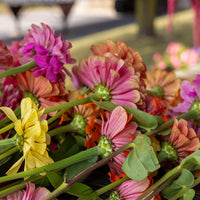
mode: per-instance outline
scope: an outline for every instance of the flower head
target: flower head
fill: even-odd
[[[132,142],[137,133],[136,130],[138,125],[134,122],[130,122],[130,120],[132,116],[128,116],[128,115],[125,109],[119,106],[113,110],[111,114],[105,112],[105,116],[102,115],[101,137],[98,145],[102,151],[102,157],[106,157],[114,151],[118,150],[119,149],[130,142]],[[113,160],[109,162],[109,167],[110,165],[111,172],[118,174],[118,175],[123,174],[122,165],[126,158],[126,154],[123,152],[113,158]]]
[[[187,123],[188,122],[183,119],[180,119],[179,121],[176,119],[174,119],[174,123],[170,134],[164,138],[166,139],[161,143],[161,151],[162,151],[167,154],[167,156],[169,160],[177,162],[177,161],[180,162],[186,157],[192,153],[200,148],[200,144],[199,139],[196,134],[196,133],[192,128],[188,128]]]
[[[47,150],[47,143],[49,143],[48,139],[46,134],[48,130],[48,125],[46,120],[40,120],[43,113],[43,109],[38,109],[34,102],[30,98],[26,98],[21,101],[21,119],[17,119],[13,111],[6,107],[1,107],[1,110],[6,111],[7,116],[15,123],[15,130],[17,134],[15,136],[15,141],[19,148],[23,152],[23,156],[7,171],[7,174],[11,174],[16,173],[19,169],[23,161],[25,161],[24,171],[36,168],[53,163],[53,160],[49,156]]]
[[[27,71],[23,73],[21,73],[16,75],[16,79],[20,88],[24,93],[25,96],[31,96],[37,104],[46,109],[47,108],[61,104],[66,102],[65,97],[65,87],[64,82],[60,79],[55,83],[51,83],[46,77],[42,76],[38,77],[34,77],[32,71]],[[56,114],[56,111],[54,112],[49,113],[50,117]]]
[[[99,95],[102,99],[109,100],[117,104],[130,106],[132,107],[144,109],[145,105],[144,99],[145,97],[143,89],[140,85],[140,78],[131,65],[125,63],[124,61],[114,57],[111,55],[106,57],[102,56],[95,56],[91,55],[88,59],[82,59],[79,64],[79,66],[74,66],[73,70],[75,79],[76,79],[76,83],[80,83],[90,88],[94,92]],[[80,87],[80,84],[76,86]]]
[[[41,24],[42,28],[38,26],[33,24],[32,27],[21,42],[20,43],[23,49],[23,53],[27,56],[25,56],[21,59],[21,63],[25,63],[32,60],[34,58],[35,61],[38,66],[39,67],[34,68],[34,76],[37,77],[42,75],[46,76],[47,79],[54,83],[57,82],[57,79],[60,78],[64,79],[65,76],[63,72],[64,64],[66,64],[73,63],[75,60],[71,58],[71,56],[69,50],[72,46],[70,42],[67,41],[67,40],[63,42],[63,39],[61,35],[57,37],[54,30],[52,31],[49,26],[43,23]]]
[[[147,177],[141,181],[137,182],[133,180],[128,180],[124,182],[114,190],[111,194],[109,198],[109,200],[134,200],[136,199],[146,191],[153,183],[150,179],[152,177]],[[111,180],[112,182],[118,180],[119,179],[117,175],[110,173],[111,175],[114,179]],[[160,196],[158,195],[157,195],[150,200],[160,200]],[[116,180],[114,180],[115,178]]]
[[[200,111],[200,75],[197,75],[195,79],[194,81],[193,79],[193,84],[186,80],[183,81],[181,85],[181,89],[180,93],[183,100],[183,102],[178,105],[178,106],[173,109],[175,113],[176,112],[181,113],[185,113],[189,111],[189,110],[198,109],[196,110]]]
[[[155,69],[151,72],[147,72],[147,77],[145,80],[146,85],[146,89],[150,91],[155,95],[153,96],[159,97],[163,100],[167,107],[175,106],[173,105],[176,104],[177,100],[179,97],[180,84],[180,80],[176,78],[176,76],[174,72],[161,71],[160,69]]]

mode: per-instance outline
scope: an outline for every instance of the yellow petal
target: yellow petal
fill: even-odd
[[[28,111],[24,116],[23,121],[22,119],[22,124],[25,128],[25,129],[29,127],[34,125],[38,120],[38,118],[37,111],[34,109],[32,109]]]
[[[48,124],[47,120],[43,120],[40,122],[41,128],[45,133],[48,131]]]
[[[24,133],[21,120],[17,120],[16,122],[15,120],[15,129],[17,133],[17,134],[21,135],[25,134]]]
[[[34,169],[36,166],[35,160],[31,152],[31,150],[27,155],[25,159],[25,163],[24,170],[25,171],[32,169]]]
[[[14,122],[18,120],[15,114],[11,108],[7,107],[0,107],[0,108],[6,115],[10,120]]]
[[[42,155],[43,153],[44,155],[44,151],[45,152],[47,147],[46,143],[35,143],[33,149],[33,151],[37,152]]]
[[[11,166],[11,168],[5,173],[8,175],[17,173],[17,172],[19,169],[21,165],[24,160],[24,156],[20,158],[16,163]]]
[[[24,130],[24,138],[26,138],[26,139],[30,137],[35,137],[36,138],[40,136],[41,134],[41,128],[40,123],[38,120],[34,125],[34,126],[29,127]]]
[[[48,146],[51,142],[51,136],[48,134],[46,134],[46,143]]]
[[[22,99],[20,106],[21,106],[21,118],[25,118],[24,117],[26,114],[27,113],[32,109],[32,101],[29,97],[27,98]]]

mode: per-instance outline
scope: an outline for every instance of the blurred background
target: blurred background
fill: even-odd
[[[57,0],[53,1],[49,0],[0,0],[0,39],[9,45],[14,40],[20,40],[31,26],[31,24],[35,24],[40,25],[41,21],[55,29],[57,34],[62,33],[64,40],[69,40],[73,46],[71,51],[73,56],[79,61],[81,59],[90,55],[89,47],[93,44],[97,44],[101,42],[106,42],[107,39],[112,39],[115,41],[125,41],[127,45],[132,47],[141,54],[147,67],[151,65],[153,54],[158,51],[162,53],[165,49],[168,43],[172,41],[176,42],[180,42],[192,48],[193,44],[193,36],[192,27],[194,19],[193,12],[189,0],[177,0],[175,13],[173,17],[173,30],[169,33],[165,32],[168,21],[167,12],[167,0]]]

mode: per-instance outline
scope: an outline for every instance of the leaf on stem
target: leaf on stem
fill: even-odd
[[[191,187],[194,183],[194,177],[192,173],[188,170],[186,169],[182,169],[182,172],[180,176],[162,191],[161,194],[163,197],[168,199],[172,197],[182,190],[182,189],[186,189],[187,191],[187,187],[189,189],[188,187]],[[183,196],[185,194],[185,190],[183,190],[183,195],[181,192],[179,197]]]
[[[160,168],[160,166],[156,155],[151,145],[151,141],[150,140],[147,136],[143,135],[138,135],[134,141],[134,147],[132,151],[129,154],[122,166],[123,171],[127,174],[128,177],[136,181],[140,181],[147,177],[149,174],[149,173],[153,172],[159,168]]]
[[[146,112],[144,112],[135,108],[127,106],[122,106],[130,115],[130,113],[132,114],[134,119],[138,124],[140,127],[153,129],[157,127],[158,123],[155,117]],[[96,105],[103,109],[111,111],[116,107],[120,105],[118,105],[113,103],[109,101],[105,101],[99,102],[101,101],[96,101],[93,99],[91,99]]]

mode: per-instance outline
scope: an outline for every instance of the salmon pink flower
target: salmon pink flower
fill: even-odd
[[[73,70],[74,74],[73,80],[79,88],[81,84],[89,88],[103,99],[106,100],[110,100],[114,103],[121,105],[125,105],[137,108],[144,109],[145,105],[144,101],[145,97],[143,90],[140,85],[140,78],[131,65],[126,64],[124,61],[112,56],[112,55],[106,57],[102,56],[96,56],[92,55],[87,59],[83,59],[80,61],[79,66],[74,66]]]
[[[38,67],[34,68],[34,76],[37,77],[43,75],[49,80],[53,83],[57,82],[57,78],[62,78],[64,80],[65,75],[63,74],[64,64],[66,64],[73,63],[75,60],[71,58],[70,52],[69,50],[72,46],[70,42],[67,41],[67,40],[63,42],[63,37],[60,35],[58,38],[55,34],[55,30],[51,30],[49,26],[43,23],[41,24],[42,28],[38,26],[33,24],[32,27],[21,42],[20,43],[21,46],[25,55],[21,60],[22,65],[23,64],[30,61],[34,59]]]
[[[165,156],[166,158],[174,162],[180,162],[186,157],[192,153],[200,148],[200,142],[198,137],[197,136],[196,132],[192,128],[188,128],[187,121],[183,119],[180,119],[179,121],[176,119],[174,119],[174,123],[170,134],[167,136],[166,136],[164,140],[161,144],[161,153],[166,155]]]
[[[33,76],[33,72],[31,71],[26,71],[26,72],[18,74],[16,74],[16,79],[21,90],[24,92],[25,96],[29,96],[38,104],[45,109],[50,107],[65,103],[66,102],[65,97],[65,86],[64,82],[60,79],[56,83],[52,83],[47,79],[43,76],[37,77],[37,78]],[[50,116],[56,115],[56,111],[54,112],[49,113]]]
[[[101,137],[98,145],[102,152],[102,157],[105,157],[109,155],[114,151],[118,150],[119,149],[125,145],[133,141],[134,137],[139,133],[136,132],[137,126],[136,122],[130,122],[130,120],[132,116],[128,116],[128,115],[125,109],[120,106],[117,106],[110,115],[107,111],[104,116],[102,115]],[[114,159],[107,164],[110,166],[111,172],[120,175],[124,173],[121,167],[126,158],[127,153],[123,152],[112,158]],[[129,151],[128,149],[127,152]]]
[[[154,96],[159,97],[163,100],[166,105],[167,108],[170,107],[174,106],[179,98],[180,82],[180,80],[176,78],[176,74],[174,72],[170,72],[159,70],[161,69],[156,68],[151,72],[147,72],[147,77],[145,80],[146,85],[146,89],[150,91]]]

